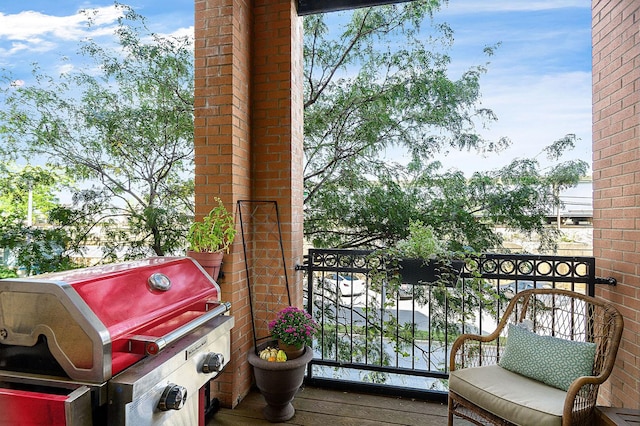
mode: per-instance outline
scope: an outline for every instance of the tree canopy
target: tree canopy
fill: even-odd
[[[60,201],[54,194],[72,189],[72,183],[62,170],[56,170],[35,166],[19,167],[11,163],[0,163],[0,231],[0,246],[5,250],[3,262],[0,262],[0,275],[12,276],[19,270],[27,274],[40,273],[70,269],[77,266],[72,257],[81,252],[93,225],[95,211],[88,212],[89,204],[79,209],[61,206]]]
[[[123,11],[116,33],[118,45],[111,47],[90,39],[82,42],[79,54],[90,62],[54,77],[44,74],[36,64],[33,70],[34,84],[15,85],[11,75],[4,73],[2,99],[4,106],[0,111],[0,130],[5,156],[40,159],[48,164],[65,169],[73,177],[86,182],[93,182],[93,187],[77,197],[105,208],[100,218],[104,236],[111,254],[126,247],[129,258],[152,254],[165,255],[181,247],[193,210],[193,61],[192,38],[164,37],[149,31],[144,18],[127,6],[116,4]],[[93,13],[87,9],[87,25],[93,25]]]
[[[562,153],[573,147],[575,136],[568,135],[551,144],[546,153],[556,161],[552,169],[542,170],[537,159],[516,159],[506,168],[466,177],[459,171],[443,171],[433,155],[453,150],[498,151],[510,144],[508,137],[487,141],[476,129],[498,119],[480,100],[480,81],[489,63],[473,66],[454,77],[449,54],[455,30],[432,20],[440,7],[440,0],[419,0],[405,3],[359,9],[341,15],[329,25],[325,14],[304,17],[304,146],[305,234],[317,247],[378,247],[392,244],[405,237],[411,220],[426,222],[456,248],[471,244],[477,251],[498,247],[502,241],[494,229],[495,224],[542,234],[545,247],[553,246],[554,230],[543,225],[549,207],[559,205],[558,191],[575,184],[588,167],[584,162],[561,162]],[[35,63],[32,80],[20,86],[9,72],[1,73],[0,152],[4,158],[26,162],[37,161],[91,186],[75,191],[72,206],[50,210],[50,220],[67,227],[67,245],[82,251],[82,239],[92,238],[103,248],[105,260],[169,254],[184,249],[184,238],[193,215],[193,91],[194,79],[192,38],[155,35],[133,8],[115,3],[123,11],[116,32],[117,43],[111,46],[89,39],[81,42],[79,54],[87,63],[75,64],[56,77],[45,74]],[[409,160],[403,164],[384,154],[397,149]],[[498,44],[483,49],[488,58],[496,52]],[[93,26],[93,11],[86,10],[87,26]]]
[[[575,135],[567,135],[550,144],[548,150],[558,163],[553,170],[543,170],[536,159],[515,159],[508,167],[467,177],[460,171],[443,171],[433,155],[452,150],[475,150],[479,153],[498,152],[511,143],[507,136],[494,141],[484,139],[477,129],[498,119],[493,112],[480,104],[480,78],[487,70],[487,63],[472,67],[453,78],[449,51],[454,39],[454,30],[431,19],[441,6],[438,0],[425,0],[360,9],[344,14],[345,23],[340,28],[328,27],[326,14],[304,18],[304,72],[305,234],[316,247],[378,247],[391,245],[405,237],[411,220],[420,220],[431,225],[443,238],[455,246],[472,245],[477,251],[500,247],[502,237],[493,230],[496,224],[542,234],[542,248],[552,248],[556,230],[543,226],[549,209],[559,204],[558,189],[575,185],[588,168],[585,162],[560,162],[561,154],[574,146]],[[403,165],[384,154],[393,150],[404,152],[409,161]],[[494,55],[497,44],[484,48],[486,56]]]

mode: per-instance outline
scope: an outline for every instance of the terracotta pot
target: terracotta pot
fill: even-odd
[[[283,342],[282,340],[278,339],[278,348],[282,350],[286,353],[288,361],[289,360],[295,359],[299,357],[304,353],[305,347],[301,346],[290,345]]]
[[[199,252],[188,250],[187,252],[187,256],[192,258],[197,261],[208,274],[212,277],[214,281],[217,281],[219,274],[224,254],[225,253],[219,252],[214,253],[208,252]]]
[[[296,411],[291,403],[303,382],[306,367],[313,357],[313,348],[306,346],[301,357],[283,362],[271,362],[262,359],[258,356],[255,348],[251,349],[248,355],[248,361],[253,367],[256,384],[267,404],[262,410],[264,418],[271,422],[283,422],[292,418]],[[258,347],[258,351],[268,346],[275,346],[275,342],[268,342]]]

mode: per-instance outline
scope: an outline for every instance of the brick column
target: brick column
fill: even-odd
[[[624,316],[625,327],[615,369],[609,381],[600,389],[600,403],[619,407],[640,408],[640,300],[640,30],[640,2],[636,0],[611,1],[607,0],[592,0],[593,74],[593,171],[594,193],[594,229],[593,246],[598,268],[596,275],[616,277],[618,283],[617,287],[598,289],[597,296],[607,299],[615,303]]]
[[[253,171],[252,190],[254,198],[260,200],[275,200],[278,204],[282,224],[283,242],[289,282],[292,293],[292,303],[298,306],[302,305],[301,274],[294,272],[294,266],[302,261],[303,221],[303,104],[302,20],[297,16],[295,1],[287,0],[274,1],[256,0],[254,4],[254,29],[252,67],[252,118],[251,122]]]
[[[302,46],[301,22],[295,11],[295,3],[290,0],[271,2],[247,2],[240,0],[195,0],[195,206],[198,217],[206,214],[214,204],[213,197],[220,197],[227,207],[236,210],[237,200],[274,200],[278,202],[289,281],[295,304],[302,303],[301,277],[293,271],[302,256]],[[224,277],[219,280],[223,300],[231,302],[235,325],[232,331],[231,361],[222,375],[213,382],[213,393],[225,407],[234,407],[249,390],[252,382],[251,368],[247,361],[247,353],[253,344],[251,317],[241,237],[239,233],[230,255],[226,255],[222,270]]]

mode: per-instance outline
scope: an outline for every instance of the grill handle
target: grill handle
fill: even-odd
[[[200,326],[214,318],[225,313],[230,310],[231,306],[230,302],[220,302],[217,307],[209,311],[169,333],[163,336],[154,339],[147,336],[133,336],[130,340],[130,347],[133,348],[139,347],[138,343],[142,344],[144,348],[144,353],[151,356],[156,355],[166,347],[192,332]]]

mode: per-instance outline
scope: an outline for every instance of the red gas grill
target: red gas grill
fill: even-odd
[[[207,393],[209,383],[225,366],[230,354],[230,331],[235,321],[227,313],[231,305],[220,302],[220,288],[191,258],[156,257],[144,260],[42,275],[27,278],[0,280],[0,425],[204,425],[204,416],[210,405]]]

